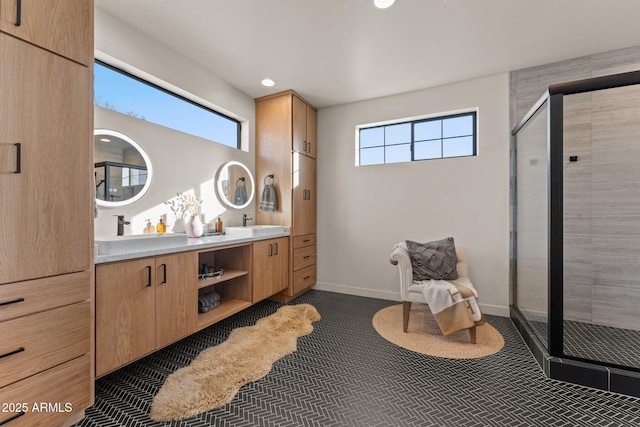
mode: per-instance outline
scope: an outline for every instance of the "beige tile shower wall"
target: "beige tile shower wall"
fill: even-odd
[[[640,329],[640,162],[640,90],[626,88],[566,96],[564,116],[564,252],[565,317],[572,320],[589,321],[610,326]],[[517,71],[511,73],[511,123],[513,127],[551,84],[636,70],[640,70],[640,46]],[[578,162],[569,162],[569,155],[578,155]]]

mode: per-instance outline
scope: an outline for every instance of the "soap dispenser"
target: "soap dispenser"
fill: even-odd
[[[160,217],[159,222],[156,227],[156,229],[158,233],[166,233],[166,226],[164,222],[162,217]]]
[[[147,219],[147,223],[146,226],[143,231],[146,234],[154,233],[155,232],[155,228],[152,224],[150,220],[151,219]]]

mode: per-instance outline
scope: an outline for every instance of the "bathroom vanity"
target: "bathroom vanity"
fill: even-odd
[[[100,256],[100,247],[95,258],[96,346],[96,377],[102,376],[234,314],[262,300],[287,289],[289,282],[289,227],[257,228],[246,227],[247,232],[181,240],[175,240],[174,245],[160,244],[161,248],[141,249],[134,244],[135,249],[129,252],[125,248]],[[220,295],[220,305],[207,313],[198,313],[198,295],[213,291]],[[204,264],[222,268],[223,275],[203,278],[200,272]]]

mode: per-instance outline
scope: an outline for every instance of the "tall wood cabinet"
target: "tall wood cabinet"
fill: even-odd
[[[315,254],[316,250],[316,192],[317,114],[316,109],[296,93],[290,90],[256,99],[256,172],[259,195],[264,187],[264,178],[272,174],[278,200],[278,209],[274,212],[257,212],[256,223],[286,225],[291,227],[289,274],[289,287],[278,295],[279,299],[290,299],[307,290],[315,284],[316,272]],[[313,257],[307,258],[305,263],[297,262],[304,247],[306,252],[313,252]]]
[[[89,0],[39,0],[21,1],[19,9],[17,0],[0,0],[0,196],[0,331],[0,402],[19,402],[27,405],[14,411],[0,412],[0,425],[12,418],[9,425],[58,425],[80,417],[84,409],[93,403],[92,346],[93,335],[92,278],[93,263],[92,120],[93,1]],[[34,412],[32,405],[41,402],[65,402],[72,406],[71,412]]]

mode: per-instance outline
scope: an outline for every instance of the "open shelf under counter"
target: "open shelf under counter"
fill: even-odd
[[[203,329],[251,306],[253,302],[237,299],[221,297],[219,306],[206,313],[198,313],[197,326],[197,330]]]
[[[219,284],[235,278],[244,276],[249,274],[249,272],[245,270],[225,270],[223,276],[212,277],[204,279],[198,279],[198,289],[201,289],[210,286]]]

